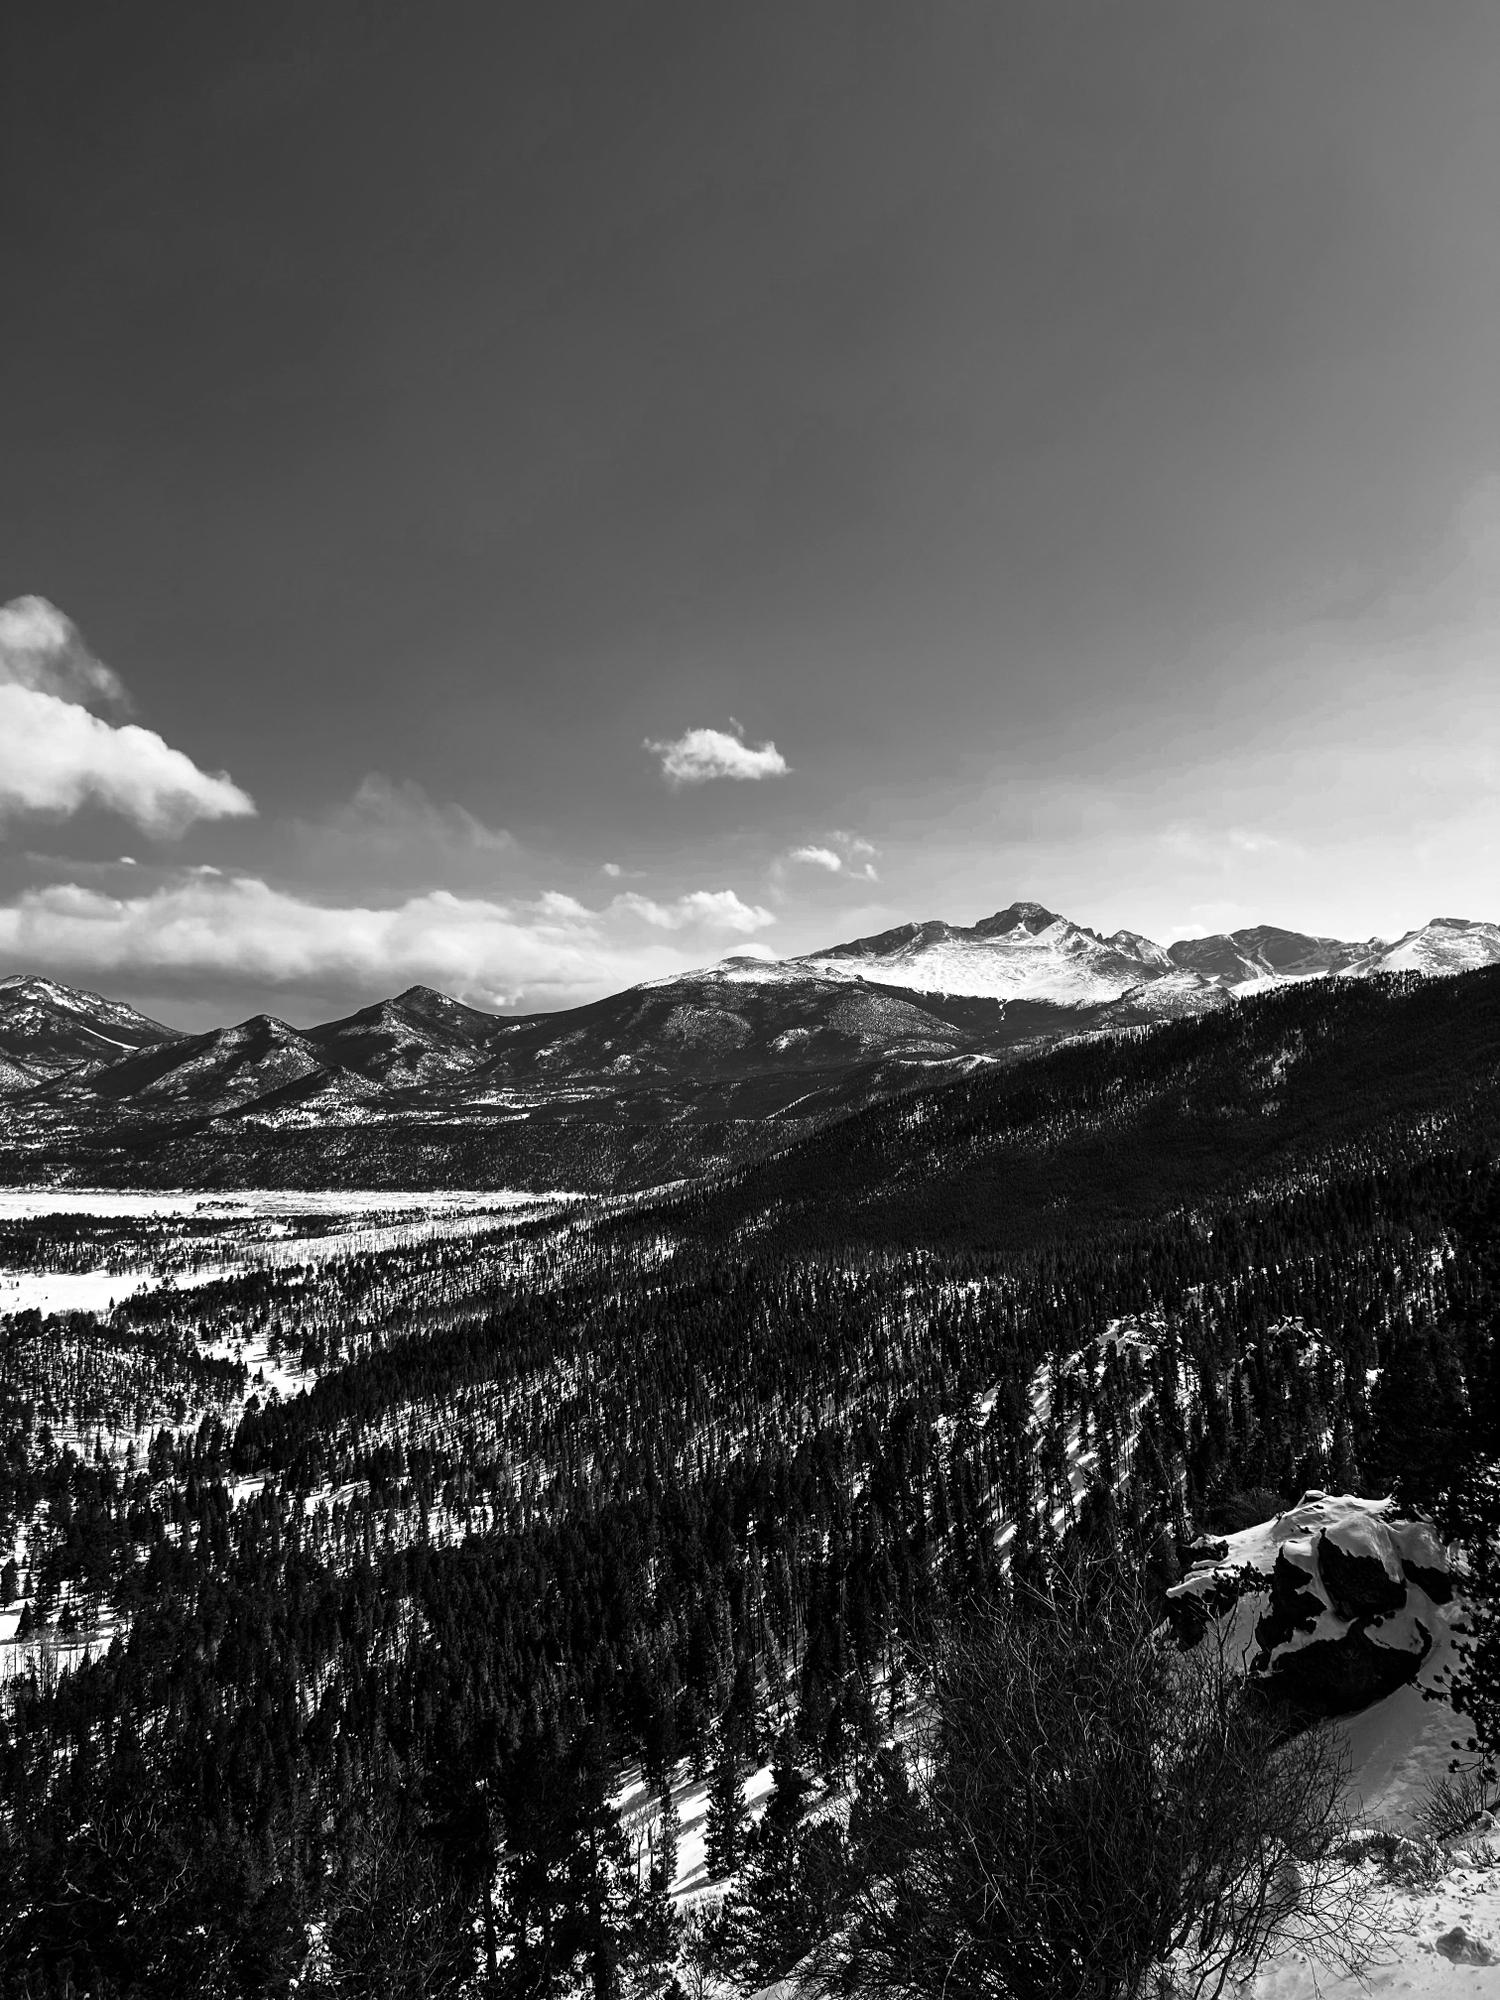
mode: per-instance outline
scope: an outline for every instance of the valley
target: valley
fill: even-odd
[[[1150,1028],[1082,1032],[847,1102],[784,1145],[641,1193],[523,1190],[34,1188],[0,1193],[0,1532],[6,1713],[0,1779],[22,1834],[0,1966],[81,1965],[159,1993],[279,1991],[420,1951],[562,1994],[608,1949],[644,1995],[713,1961],[711,1990],[749,1992],[792,1969],[823,1920],[799,1903],[779,1943],[723,1927],[773,1862],[774,1801],[800,1798],[782,1860],[798,1876],[816,1848],[854,1870],[871,1788],[917,1722],[932,1636],[963,1610],[1104,1549],[1158,1593],[1178,1583],[1195,1536],[1234,1536],[1315,1490],[1383,1496],[1448,1519],[1468,1470],[1494,1452],[1492,1318],[1500,1303],[1500,967],[1454,975],[1290,979]],[[171,1042],[74,1079],[197,1079],[202,1055]],[[544,1936],[572,1939],[550,1987],[537,1954]]]

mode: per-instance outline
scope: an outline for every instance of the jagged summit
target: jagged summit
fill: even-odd
[[[966,928],[938,921],[913,924],[815,953],[794,962],[809,970],[958,996],[1043,1002],[1075,1008],[1106,1005],[1174,970],[1162,947],[1133,933],[1119,932],[1109,939],[1033,901],[1023,899]]]
[[[1177,1013],[1219,1003],[1226,994],[1290,980],[1333,975],[1363,976],[1389,971],[1454,972],[1500,962],[1500,925],[1459,918],[1435,918],[1395,942],[1349,942],[1264,924],[1163,946],[1143,934],[1121,928],[1107,937],[1034,901],[1018,901],[967,928],[938,920],[916,922],[787,961],[824,976],[850,977],[934,993],[1044,1002],[1078,1008],[1103,1006],[1126,998],[1149,1012]]]
[[[420,983],[338,1019],[302,1030],[266,1013],[201,1035],[180,1035],[119,1004],[31,973],[0,979],[0,1133],[12,1152],[52,1159],[126,1133],[130,1142],[219,1120],[330,1133],[385,1120],[434,1133],[510,1119],[529,1133],[575,1118],[661,1135],[719,1119],[771,1141],[773,1120],[819,1121],[914,1085],[1017,1059],[1063,1037],[1133,1030],[1231,1005],[1237,996],[1319,976],[1458,973],[1500,963],[1500,924],[1436,917],[1394,942],[1349,943],[1266,924],[1164,946],[1124,926],[1108,934],[1023,898],[967,926],[930,918],[780,961],[745,952],[553,1014],[498,1016]],[[676,1161],[677,1140],[660,1137],[664,1161]]]
[[[1006,935],[1023,928],[1028,934],[1036,935],[1051,925],[1065,920],[1039,902],[1020,899],[988,918],[981,920],[972,927],[975,933],[986,935]]]

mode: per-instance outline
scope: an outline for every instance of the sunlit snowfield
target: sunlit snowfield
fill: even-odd
[[[0,1226],[59,1216],[81,1227],[51,1248],[44,1242],[22,1259],[0,1241],[0,1315],[19,1312],[107,1312],[116,1300],[161,1285],[190,1286],[259,1267],[294,1265],[490,1231],[506,1220],[517,1221],[556,1211],[583,1198],[565,1191],[240,1190],[222,1193],[160,1192],[41,1188],[0,1190]]]

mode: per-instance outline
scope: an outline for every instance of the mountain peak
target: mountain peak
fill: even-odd
[[[38,975],[16,974],[0,979],[0,996],[48,1004],[75,1012],[85,1011],[92,1004],[113,1010],[114,1004],[106,1001],[100,996],[67,986]]]
[[[984,935],[1007,935],[1019,929],[1033,936],[1064,919],[1035,900],[1019,900],[973,926],[975,931]]]
[[[388,1004],[409,1008],[450,1008],[460,1004],[440,990],[421,983],[416,983],[409,986],[394,997],[393,1001]]]
[[[151,1020],[125,1004],[35,974],[16,974],[0,979],[0,1055],[40,1077],[56,1075],[85,1064],[109,1061],[144,1047],[176,1040],[177,1032]]]
[[[1109,1004],[1135,987],[1172,969],[1161,950],[1148,940],[1127,939],[1125,934],[1110,942],[1033,900],[1021,900],[967,928],[936,921],[912,924],[796,960],[803,969],[848,977],[851,970],[868,982],[960,996],[1043,1002],[1071,1008]]]

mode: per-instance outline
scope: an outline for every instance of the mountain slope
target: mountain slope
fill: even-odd
[[[0,980],[0,1062],[18,1065],[20,1088],[88,1062],[112,1061],[130,1052],[173,1041],[179,1032],[149,1019],[131,1008],[94,993],[35,976],[13,976]],[[1,1072],[0,1088],[17,1087]]]
[[[1105,937],[1035,903],[1016,903],[969,928],[922,922],[784,962],[739,958],[547,1015],[501,1018],[421,986],[306,1031],[265,1016],[205,1035],[181,1036],[111,1002],[36,979],[0,983],[0,1170],[13,1181],[60,1176],[112,1183],[452,1185],[629,1189],[740,1165],[896,1095],[1020,1060],[1052,1045],[1230,1012],[1244,996],[1331,977],[1352,984],[1392,971],[1445,974],[1500,961],[1500,925],[1437,918],[1395,942],[1354,945],[1265,925],[1163,947],[1126,929]]]
[[[1456,918],[1433,918],[1425,925],[1410,932],[1389,946],[1378,946],[1349,969],[1361,974],[1411,971],[1440,977],[1500,963],[1500,924]]]
[[[218,1029],[144,1050],[84,1074],[61,1078],[47,1094],[55,1104],[83,1108],[91,1103],[116,1110],[124,1108],[150,1115],[167,1113],[214,1114],[238,1108],[301,1079],[333,1075],[339,1066],[326,1059],[313,1041],[277,1018],[260,1014],[230,1028]]]
[[[800,1244],[962,1242],[977,1247],[1031,1247],[1078,1231],[1127,1224],[1227,1189],[1296,1179],[1317,1149],[1363,1148],[1377,1133],[1385,1150],[1402,1145],[1401,1134],[1450,1129],[1455,1143],[1500,1141],[1500,966],[1451,979],[1330,981],[1292,985],[1200,1018],[1168,1023],[1146,1037],[1100,1038],[869,1107],[679,1204],[684,1229],[718,1238],[744,1227]]]
[[[1041,1001],[1068,1007],[1102,1006],[1130,996],[1137,1007],[1171,1014],[1214,1003],[1216,993],[1333,974],[1360,976],[1411,970],[1438,975],[1500,962],[1500,924],[1437,917],[1391,944],[1378,939],[1355,943],[1263,925],[1162,946],[1136,932],[1120,930],[1107,937],[1032,902],[1019,902],[967,928],[936,921],[908,925],[789,961],[824,976],[863,979],[919,991]]]
[[[1044,1001],[1067,1006],[1099,1005],[1117,1000],[1129,989],[1146,984],[1172,970],[1167,954],[1150,940],[1121,930],[1108,939],[1033,902],[1018,902],[967,929],[937,921],[911,925],[808,956],[794,962],[831,977],[854,976],[921,991]]]
[[[1337,972],[1354,962],[1363,948],[1334,939],[1307,935],[1265,925],[1199,939],[1181,940],[1170,946],[1167,954],[1172,963],[1231,986],[1263,981],[1324,975]]]
[[[482,1054],[507,1023],[425,986],[414,986],[392,999],[378,1002],[351,1015],[306,1031],[306,1038],[328,1061],[362,1076],[368,1082],[401,1090],[448,1082],[471,1071]]]

